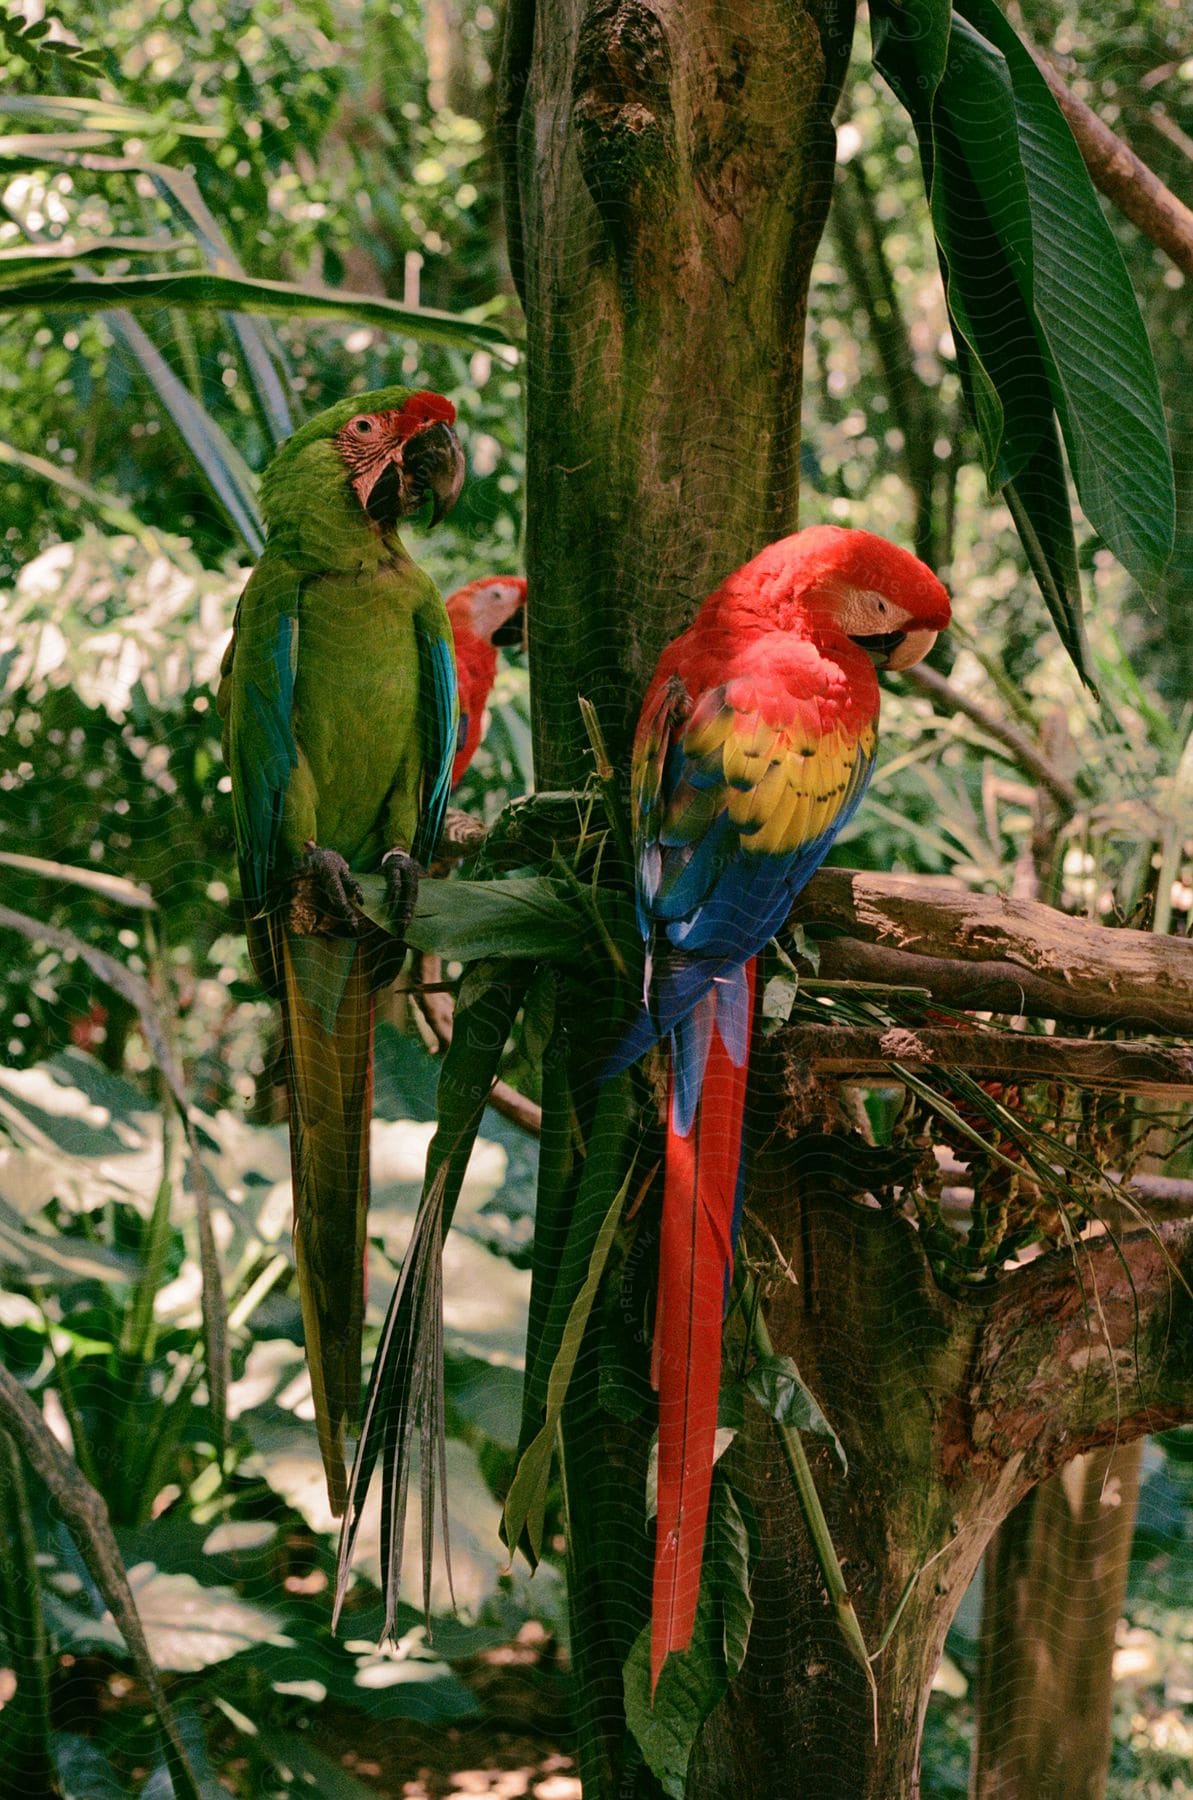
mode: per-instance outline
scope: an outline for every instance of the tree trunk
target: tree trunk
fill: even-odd
[[[1025,1498],[998,1529],[987,1551],[977,1698],[978,1725],[970,1788],[974,1800],[1103,1800],[1111,1743],[1111,1711],[1115,1636],[1126,1584],[1139,1481],[1141,1442],[1074,1459]]]
[[[802,353],[809,274],[831,192],[834,146],[831,118],[853,31],[849,0],[539,0],[513,0],[508,23],[503,105],[511,259],[528,320],[527,556],[537,778],[542,787],[573,785],[589,771],[576,694],[595,702],[615,756],[625,751],[642,691],[660,650],[725,574],[797,523]]]
[[[510,0],[498,114],[513,269],[527,315],[527,562],[537,783],[544,790],[580,787],[593,769],[577,698],[591,699],[619,767],[656,656],[722,576],[796,523],[802,345],[808,282],[832,187],[834,104],[848,54],[853,9],[835,0]],[[980,1295],[950,1299],[935,1286],[917,1229],[896,1211],[830,1185],[804,1127],[835,1115],[835,1093],[776,1053],[751,1075],[751,1208],[792,1265],[767,1303],[771,1337],[795,1359],[847,1446],[848,1476],[821,1450],[815,1476],[868,1644],[875,1648],[914,1576],[906,1611],[879,1661],[876,1733],[865,1675],[849,1657],[826,1599],[769,1422],[755,1412],[731,1449],[737,1485],[751,1493],[762,1531],[748,1660],[697,1742],[685,1789],[693,1798],[769,1794],[854,1800],[908,1800],[916,1794],[921,1719],[946,1628],[996,1524],[1027,1491],[1075,1452],[1181,1418],[1193,1398],[1193,1309],[1148,1235],[1080,1247],[1084,1290],[1069,1257],[1045,1257]],[[653,1416],[643,1346],[610,1411],[609,1341],[641,1312],[629,1266],[593,1311],[562,1421],[581,1771],[588,1800],[638,1800],[659,1791],[625,1729],[621,1668],[647,1615],[652,1547],[643,1498]],[[597,1086],[593,1042],[601,1001],[589,992],[563,1003],[544,1069],[543,1155],[569,1171]],[[1096,1283],[1100,1309],[1091,1317],[1081,1298]],[[1169,1227],[1170,1254],[1186,1248],[1180,1227]],[[634,1240],[649,1261],[650,1229]]]

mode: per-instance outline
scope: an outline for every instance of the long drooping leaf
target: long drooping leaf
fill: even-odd
[[[1171,451],[1152,351],[1127,270],[1069,127],[1035,61],[993,0],[958,0],[958,9],[1004,62],[1011,90],[1030,213],[1034,315],[1050,362],[1051,390],[1083,511],[1118,558],[1143,587],[1151,586],[1163,572],[1171,554],[1175,525],[1175,497]]]
[[[31,277],[43,278],[49,273],[69,268],[72,263],[127,258],[132,255],[160,255],[193,250],[193,244],[189,238],[115,236],[110,238],[56,239],[0,250],[0,282]]]
[[[1063,434],[1078,493],[1087,516],[1131,572],[1146,582],[1162,571],[1171,545],[1174,513],[1170,454],[1150,349],[1126,273],[1068,128],[1030,57],[991,0],[959,0],[957,18],[944,0],[875,0],[872,14],[876,63],[908,111],[917,129],[964,393],[979,434],[990,485],[1002,489],[1059,633],[1084,679],[1089,679],[1073,526],[1058,431]]]
[[[157,309],[176,306],[207,311],[239,311],[283,317],[346,317],[457,350],[484,348],[500,353],[513,351],[507,330],[484,319],[407,306],[390,299],[301,286],[293,283],[196,271],[103,278],[84,276],[45,276],[0,288],[0,310],[59,310],[90,311],[98,308]],[[0,159],[5,145],[0,139]]]
[[[591,1204],[592,1190],[602,1187],[608,1195],[609,1170],[589,1183],[588,1195],[582,1180],[575,1213],[583,1227],[574,1246],[570,1232],[559,1270],[559,1298],[551,1294],[545,1332],[533,1346],[528,1342],[522,1437],[539,1418],[541,1394],[541,1422],[520,1457],[503,1512],[502,1536],[511,1549],[522,1542],[533,1567],[540,1561],[552,1454],[571,1378],[634,1173],[632,1164],[620,1186],[614,1191],[593,1240],[580,1286],[575,1289],[569,1249],[575,1258],[582,1253],[594,1210]],[[610,1107],[618,1109],[624,1124],[630,1119],[629,1091],[619,1078],[609,1083]],[[596,1156],[611,1147],[597,1144],[597,1131],[602,1123],[599,1114],[585,1171],[586,1178]],[[535,1281],[549,1258],[539,1256],[537,1213]],[[615,1151],[623,1149],[625,1131],[615,1135]],[[563,1315],[556,1344],[555,1323]],[[531,1369],[536,1373],[532,1399]],[[541,1373],[545,1369],[545,1391]]]
[[[0,441],[0,465],[19,469],[51,484],[76,497],[91,512],[115,530],[132,535],[145,546],[155,549],[157,540],[154,535],[131,510],[116,497],[108,495],[90,485],[71,470],[33,453]]]
[[[437,1130],[430,1147],[418,1213],[373,1365],[340,1538],[333,1629],[347,1593],[355,1545],[372,1476],[381,1461],[381,1558],[385,1605],[384,1635],[392,1636],[399,1597],[407,1499],[416,1431],[419,1438],[424,1607],[429,1616],[437,1484],[442,1513],[441,1526],[447,1556],[443,1366],[442,1247],[466,1173],[471,1152],[512,1026],[534,969],[528,961],[504,963],[489,960],[469,969],[458,996],[451,1040],[440,1075],[437,1100]]]
[[[145,136],[167,135],[193,139],[217,139],[223,134],[219,125],[167,118],[121,102],[70,95],[9,95],[0,96],[0,115],[48,119],[74,125],[86,130],[107,135],[124,133]]]
[[[108,327],[136,359],[196,461],[198,469],[252,554],[258,557],[264,547],[264,527],[256,497],[256,484],[249,468],[221,428],[178,377],[138,322],[124,311],[104,314]],[[12,290],[1,290],[0,307],[8,304]]]
[[[511,1550],[520,1543],[533,1567],[541,1552],[541,1529],[554,1435],[614,1235],[629,1189],[633,1169],[628,1147],[634,1121],[630,1077],[624,1074],[605,1083],[598,1099],[581,1176],[566,1218],[562,1217],[558,1194],[541,1194],[536,1211],[535,1250],[518,1468],[505,1510],[504,1533]],[[540,1164],[540,1191],[545,1170]]]

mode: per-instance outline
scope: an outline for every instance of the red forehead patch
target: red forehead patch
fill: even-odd
[[[398,430],[404,437],[438,421],[451,425],[456,419],[456,410],[452,402],[440,395],[428,390],[422,390],[411,395],[401,408],[397,421]]]

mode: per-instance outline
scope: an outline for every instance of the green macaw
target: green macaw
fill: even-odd
[[[312,419],[283,445],[265,471],[260,494],[267,527],[266,548],[242,593],[218,694],[250,951],[261,982],[281,1001],[289,1108],[296,1264],[318,1435],[332,1509],[339,1516],[346,1502],[344,1439],[359,1404],[375,992],[400,969],[420,866],[429,863],[441,832],[459,730],[452,629],[439,591],[410,558],[397,532],[401,522],[427,509],[436,524],[457,499],[465,471],[450,402],[436,394],[393,387],[340,402]],[[384,871],[392,934],[365,918],[353,871]]]

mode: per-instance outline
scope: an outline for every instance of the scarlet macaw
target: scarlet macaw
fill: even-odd
[[[421,865],[430,861],[441,831],[459,733],[452,633],[442,598],[402,545],[398,525],[427,506],[435,524],[456,501],[465,473],[451,402],[436,394],[393,387],[340,402],[309,421],[282,446],[265,471],[261,491],[268,541],[242,596],[222,671],[219,698],[250,949],[259,978],[281,1000],[289,1106],[296,1265],[319,1440],[332,1508],[339,1515],[345,1504],[344,1434],[359,1405],[375,990],[398,970]],[[387,875],[393,938],[356,910],[362,894],[351,873],[381,869]]]
[[[446,604],[454,639],[459,692],[459,747],[452,768],[452,787],[457,786],[481,742],[485,708],[496,676],[497,648],[519,647],[523,639],[522,610],[525,604],[526,584],[524,577],[500,576],[477,579],[452,593]]]
[[[671,1068],[652,1377],[659,1403],[658,1510],[652,1608],[652,1691],[668,1653],[688,1647],[693,1630],[711,1485],[721,1361],[722,1319],[742,1196],[742,1125],[758,955],[858,807],[874,766],[880,693],[875,668],[903,670],[923,658],[950,617],[949,595],[935,576],[909,553],[867,532],[818,525],[773,543],[730,576],[704,603],[691,627],[665,649],[644,699],[633,751],[631,787],[639,924],[649,952],[643,1008],[607,1072],[626,1068],[657,1040],[669,1036]]]

